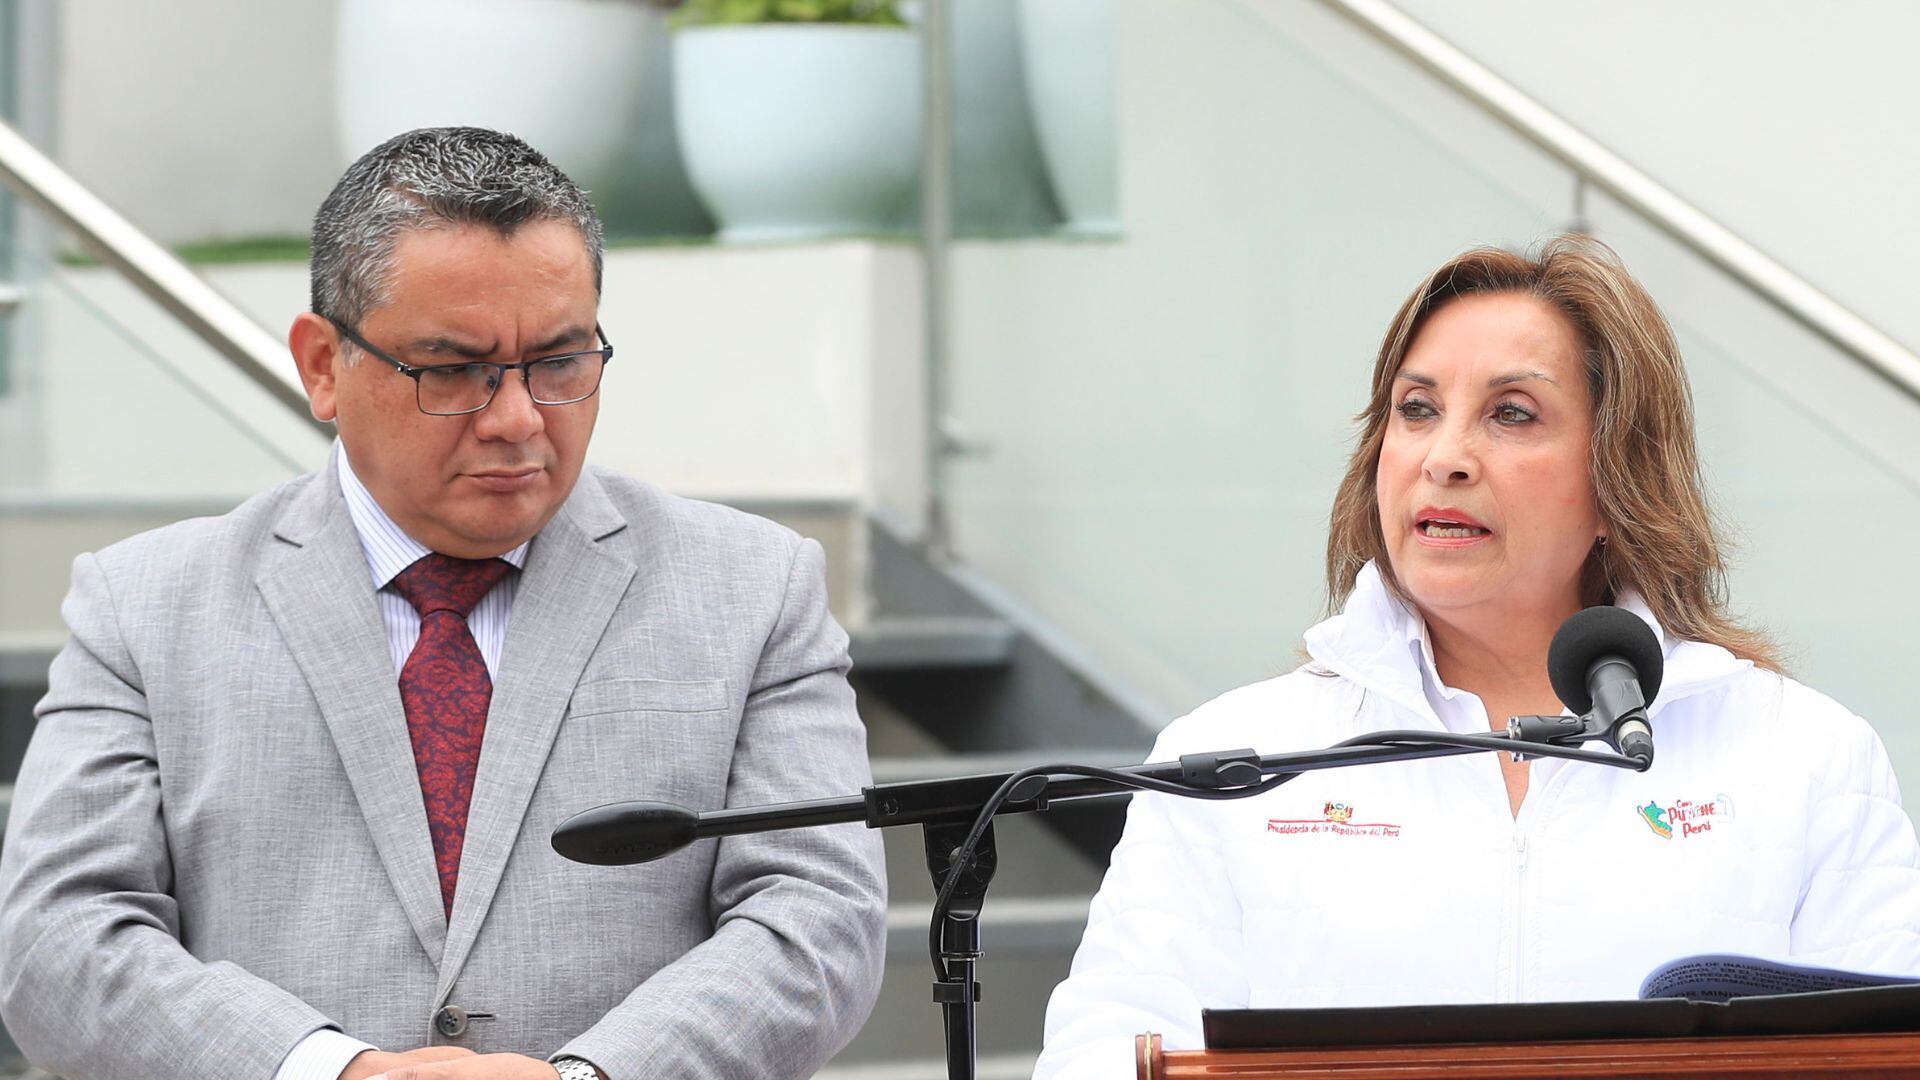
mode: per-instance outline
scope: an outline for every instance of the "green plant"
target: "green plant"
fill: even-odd
[[[844,23],[901,26],[907,25],[899,10],[899,0],[685,0],[671,16],[671,25],[676,29],[690,26],[727,25],[782,22]]]

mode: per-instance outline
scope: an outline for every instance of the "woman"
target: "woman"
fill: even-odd
[[[1201,1046],[1200,1010],[1631,998],[1650,969],[1682,955],[1727,951],[1845,968],[1920,971],[1920,852],[1880,741],[1861,718],[1780,674],[1773,646],[1726,614],[1720,546],[1700,488],[1688,386],[1670,327],[1611,251],[1590,240],[1559,238],[1532,259],[1490,248],[1468,252],[1438,269],[1407,300],[1383,340],[1360,438],[1334,502],[1326,568],[1333,616],[1306,633],[1310,663],[1289,675],[1227,693],[1167,727],[1151,759],[1249,745],[1265,753],[1316,748],[1382,728],[1484,733],[1514,715],[1562,713],[1546,672],[1547,647],[1558,625],[1585,605],[1617,603],[1653,625],[1665,655],[1665,678],[1650,712],[1659,753],[1650,772],[1485,754],[1305,774],[1264,797],[1223,803],[1137,795],[1069,978],[1053,995],[1037,1078],[1131,1076],[1133,1035],[1156,1030],[1172,1049]]]

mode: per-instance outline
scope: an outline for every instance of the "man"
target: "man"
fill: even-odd
[[[880,980],[885,894],[876,836],[854,825],[707,841],[646,867],[594,868],[562,861],[547,838],[568,815],[609,800],[646,797],[707,809],[852,792],[869,780],[842,632],[826,611],[820,548],[767,522],[582,466],[611,349],[598,327],[602,229],[583,193],[535,151],[508,135],[460,127],[409,132],[375,149],[349,169],[315,218],[312,312],[296,318],[289,341],[316,416],[336,423],[340,442],[326,468],[257,496],[223,518],[182,522],[77,559],[64,613],[73,637],[53,665],[0,859],[0,1013],[32,1060],[72,1080],[204,1076],[297,1080],[807,1076],[850,1038],[870,1010]]]

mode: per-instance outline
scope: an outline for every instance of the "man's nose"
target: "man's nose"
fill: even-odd
[[[1423,471],[1429,482],[1439,485],[1470,483],[1477,479],[1478,469],[1476,433],[1470,424],[1450,421],[1440,425],[1434,436],[1423,464]]]
[[[476,416],[475,431],[481,438],[496,439],[517,443],[530,439],[544,428],[544,412],[532,399],[525,375],[525,369],[503,372],[503,380],[489,405]]]

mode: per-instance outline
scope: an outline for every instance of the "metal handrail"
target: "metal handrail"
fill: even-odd
[[[312,418],[305,395],[273,372],[275,367],[288,361],[285,347],[172,254],[126,220],[8,125],[0,122],[0,183],[77,236],[94,253],[262,388],[330,439],[333,427]]]
[[[1444,82],[1481,109],[1637,213],[1662,232],[1721,269],[1766,302],[1828,342],[1916,401],[1920,401],[1920,357],[1675,194],[1508,82],[1384,0],[1320,0],[1329,7]]]

